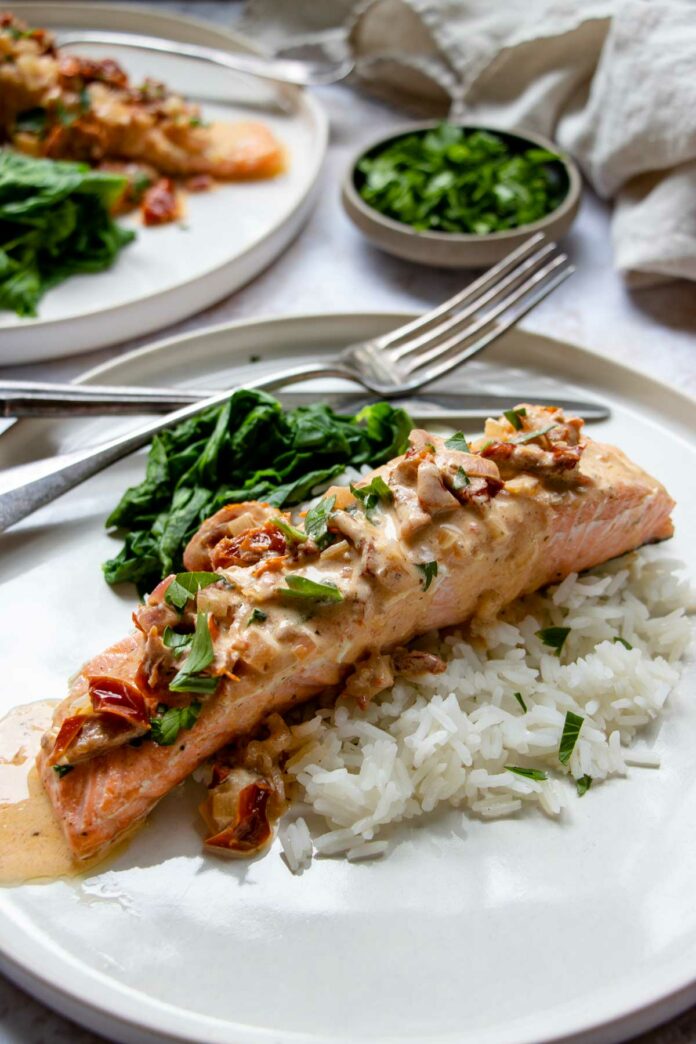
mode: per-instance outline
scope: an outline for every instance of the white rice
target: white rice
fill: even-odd
[[[679,676],[678,665],[690,642],[690,591],[675,573],[682,567],[659,548],[646,548],[584,575],[571,574],[559,585],[524,600],[471,639],[433,634],[415,643],[447,660],[446,672],[423,676],[416,682],[400,679],[362,712],[353,702],[341,699],[334,708],[312,712],[294,734],[304,741],[285,766],[311,823],[324,823],[312,836],[304,818],[280,827],[280,837],[288,864],[294,872],[308,866],[314,848],[319,855],[361,859],[383,854],[389,843],[375,838],[390,825],[450,805],[487,820],[512,815],[532,805],[556,817],[570,800],[578,799],[572,780],[589,775],[594,786],[609,777],[626,774],[626,765],[659,767],[659,757],[646,747],[629,750],[640,729],[658,716]],[[580,734],[567,766],[559,761],[559,746],[567,711],[583,716]],[[559,659],[535,634],[549,625],[571,628]],[[542,781],[522,777],[505,769],[510,766],[540,769],[549,776]],[[527,709],[525,713],[514,693],[519,693]],[[631,650],[613,639],[619,637],[631,645]]]

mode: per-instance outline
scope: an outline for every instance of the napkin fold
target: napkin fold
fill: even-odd
[[[320,43],[333,56],[349,50],[357,63],[353,83],[412,113],[488,123],[505,129],[534,130],[552,137],[573,155],[598,195],[615,203],[612,233],[616,266],[630,285],[648,285],[676,278],[696,279],[696,0],[504,0],[321,0],[248,0],[240,28],[272,50],[292,42]]]

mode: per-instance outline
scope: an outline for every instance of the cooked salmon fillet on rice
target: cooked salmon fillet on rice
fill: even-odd
[[[394,671],[415,669],[403,647],[418,634],[476,619],[485,622],[518,597],[648,543],[671,537],[673,501],[662,486],[616,448],[584,437],[581,420],[552,407],[524,406],[487,423],[484,436],[469,445],[462,435],[448,440],[421,430],[412,431],[407,452],[362,478],[356,487],[332,487],[298,526],[267,503],[230,504],[204,523],[185,551],[187,573],[165,578],[134,614],[135,632],[84,664],[44,738],[39,763],[42,779],[75,858],[83,859],[103,850],[147,816],[159,799],[225,746],[254,732],[273,712],[283,712],[321,692],[348,693],[364,704],[392,683]],[[208,809],[214,845],[231,850],[244,847],[273,791],[273,782],[245,772]],[[184,715],[184,726],[174,740],[161,737],[165,713],[173,708]]]

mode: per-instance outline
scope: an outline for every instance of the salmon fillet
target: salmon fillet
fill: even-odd
[[[95,165],[108,161],[135,161],[169,177],[206,175],[223,180],[270,178],[284,169],[284,149],[265,125],[247,120],[236,124],[204,123],[199,108],[152,79],[134,87],[118,63],[110,59],[97,61],[55,51],[52,35],[43,29],[31,29],[10,14],[0,14],[0,135],[20,151],[56,159],[81,160]]]
[[[485,437],[469,447],[463,437],[449,441],[423,431],[412,431],[409,451],[362,479],[358,488],[335,487],[324,496],[324,527],[316,512],[304,521],[309,538],[266,504],[229,505],[205,523],[186,551],[185,565],[209,584],[172,605],[175,578],[166,578],[134,615],[137,631],[84,666],[44,739],[39,761],[40,774],[76,858],[92,857],[145,817],[160,799],[205,760],[237,738],[256,729],[270,713],[284,710],[328,688],[338,692],[375,653],[393,650],[428,630],[491,617],[519,596],[643,545],[672,536],[672,501],[663,487],[616,448],[584,438],[581,421],[555,408],[517,407],[514,420],[487,421]],[[198,718],[168,747],[151,742],[147,715],[127,712],[116,728],[103,693],[118,693],[120,683],[132,703],[142,699],[149,714],[158,703],[182,706],[196,700],[202,705]],[[171,681],[183,662],[181,651],[171,648],[172,634],[189,635],[194,629],[210,636],[210,656],[196,680],[198,696]]]

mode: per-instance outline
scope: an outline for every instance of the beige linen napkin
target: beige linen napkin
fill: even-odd
[[[631,285],[644,285],[679,277],[696,280],[696,0],[248,0],[241,28],[272,49],[292,41],[309,40],[323,45],[330,54],[349,48],[357,61],[354,82],[413,113],[440,115],[549,134],[574,156],[599,196],[616,201],[612,227],[616,265]]]

